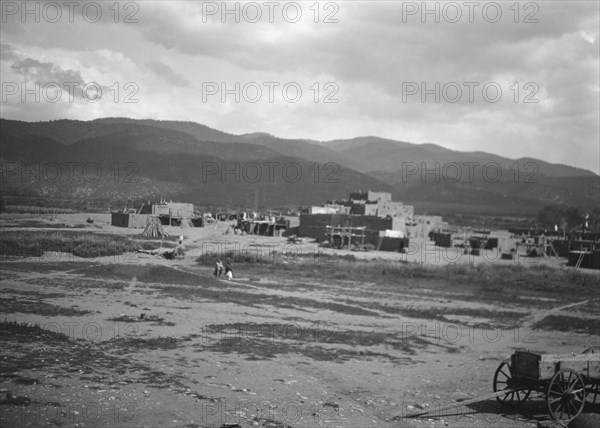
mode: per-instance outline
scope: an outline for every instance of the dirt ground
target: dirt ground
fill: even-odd
[[[416,419],[405,418],[413,412],[430,410],[492,392],[492,377],[497,366],[518,348],[547,353],[577,353],[600,344],[600,337],[589,329],[561,331],[537,328],[533,324],[551,316],[578,317],[585,322],[600,320],[600,302],[593,296],[570,296],[576,305],[524,292],[519,301],[491,302],[463,298],[449,283],[447,289],[428,288],[426,281],[411,289],[411,279],[398,279],[399,288],[348,280],[294,277],[276,271],[258,274],[236,267],[233,281],[212,278],[212,267],[198,263],[198,258],[220,245],[263,251],[280,251],[293,262],[293,252],[322,252],[310,241],[298,247],[286,247],[285,239],[225,234],[226,223],[204,228],[169,228],[170,235],[184,235],[185,258],[170,260],[140,253],[89,260],[62,253],[33,257],[4,257],[0,274],[1,332],[0,422],[1,426],[168,427],[219,427],[225,424],[274,427],[532,427],[549,418],[543,398],[535,395],[516,409],[501,407],[494,398]],[[34,216],[0,215],[2,229],[60,230],[79,225],[94,232],[133,235],[142,231],[110,226],[108,214]],[[433,252],[425,242],[415,254],[346,252],[359,257],[445,264],[452,256]],[[561,266],[565,262],[552,259],[537,262]],[[598,412],[600,405],[589,404],[585,411]],[[482,257],[470,260],[464,262],[491,263]],[[96,221],[91,225],[84,222],[90,215]]]

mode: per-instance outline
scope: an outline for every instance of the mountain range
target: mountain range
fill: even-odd
[[[2,194],[11,198],[44,198],[56,201],[91,201],[116,202],[167,199],[194,202],[197,206],[232,208],[252,207],[256,198],[260,208],[298,207],[346,198],[351,191],[366,190],[391,192],[395,200],[414,205],[417,212],[506,216],[532,215],[548,204],[571,205],[590,208],[598,207],[599,176],[587,170],[530,158],[511,159],[490,153],[454,151],[435,144],[418,144],[374,137],[327,141],[279,138],[265,133],[234,135],[192,122],[106,118],[89,121],[61,120],[42,122],[28,122],[0,119],[0,153],[2,164]]]

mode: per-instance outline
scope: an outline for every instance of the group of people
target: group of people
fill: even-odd
[[[229,261],[227,261],[225,267],[223,265],[222,261],[219,259],[216,263],[214,273],[215,278],[220,278],[223,273],[224,270],[225,274],[225,277],[229,280],[231,280],[233,276],[232,271],[232,269]]]

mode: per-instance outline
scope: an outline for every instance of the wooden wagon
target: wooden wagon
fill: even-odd
[[[600,397],[600,346],[586,349],[582,354],[541,354],[525,351],[517,351],[499,365],[495,372],[493,380],[493,393],[458,402],[433,410],[410,414],[406,417],[420,417],[459,407],[465,406],[490,399],[495,398],[503,405],[516,406],[524,402],[533,391],[544,394],[548,411],[551,417],[566,424],[582,412],[587,402],[594,405]]]
[[[587,401],[593,403],[599,398],[600,376],[600,347],[593,347],[578,355],[541,354],[525,351],[517,351],[499,365],[494,375],[493,387],[496,398],[501,404],[515,406],[524,402],[532,392],[538,392],[544,395],[548,412],[552,418],[566,423],[579,415],[583,410]]]

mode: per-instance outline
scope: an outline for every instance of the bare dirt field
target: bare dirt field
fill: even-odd
[[[225,424],[273,427],[533,427],[549,418],[543,398],[535,395],[517,409],[505,408],[493,399],[416,419],[405,418],[414,411],[430,410],[492,392],[492,377],[498,364],[516,350],[523,349],[546,353],[577,353],[600,344],[600,277],[597,272],[572,272],[558,259],[505,261],[464,256],[457,265],[449,265],[450,255],[431,250],[425,242],[415,254],[337,252],[331,255],[311,242],[289,247],[284,239],[224,234],[226,223],[201,228],[168,228],[172,236],[184,235],[185,257],[171,260],[143,253],[85,258],[62,252],[3,256],[0,273],[1,347],[0,397],[2,426],[167,427],[219,427]],[[0,215],[0,231],[85,231],[138,238],[142,231],[109,226],[107,214],[66,214],[42,216]],[[246,254],[274,255],[272,263],[241,257],[233,258],[234,280],[214,279],[212,272],[217,247],[222,253],[237,249]],[[588,404],[585,411],[599,413],[600,403]],[[84,222],[91,215],[94,224]]]

